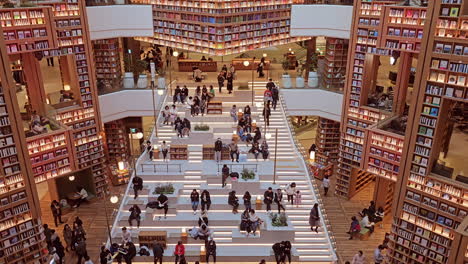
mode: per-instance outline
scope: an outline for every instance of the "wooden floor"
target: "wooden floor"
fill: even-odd
[[[73,222],[76,216],[79,216],[82,221],[86,234],[86,241],[88,254],[95,264],[99,263],[99,256],[100,248],[107,239],[106,219],[104,210],[103,199],[94,198],[91,202],[82,204],[79,208],[65,211],[61,219],[72,227]],[[62,236],[64,224],[55,227],[53,217],[50,208],[50,197],[46,195],[40,200],[42,215],[42,220],[44,224],[48,224],[50,228],[55,229],[58,233],[65,248],[66,245]],[[109,223],[112,224],[114,219],[114,210],[118,209],[117,204],[113,204],[107,199],[107,205],[109,216]],[[77,259],[76,254],[72,251],[68,251],[64,261],[65,264],[77,263]],[[124,193],[126,186],[111,187],[111,194]]]
[[[332,177],[332,188],[329,190],[328,197],[323,197],[323,189],[321,192],[325,207],[337,244],[337,253],[341,262],[349,261],[351,262],[353,257],[359,249],[363,251],[368,263],[373,263],[373,252],[378,245],[382,244],[384,238],[385,232],[389,232],[391,225],[391,217],[387,216],[384,220],[383,227],[376,226],[374,233],[370,235],[369,240],[363,241],[357,239],[349,240],[349,235],[346,233],[349,229],[352,216],[356,216],[360,220],[358,213],[364,208],[368,206],[369,202],[372,198],[374,188],[374,183],[372,183],[366,188],[350,200],[346,200],[339,198],[333,194],[334,184],[334,177]]]

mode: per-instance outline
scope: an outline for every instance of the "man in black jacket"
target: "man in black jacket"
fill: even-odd
[[[135,200],[138,196],[138,191],[141,191],[143,188],[143,179],[140,177],[135,175],[135,176],[132,180],[134,192],[134,198]]]
[[[272,246],[272,250],[273,249],[275,255],[275,259],[277,264],[280,264],[282,259],[283,259],[284,255],[284,247],[283,243],[278,243],[280,242],[276,243]]]
[[[209,262],[210,255],[211,256],[213,256],[214,263],[216,263],[216,245],[215,241],[211,238],[209,238],[209,240],[207,244],[206,255],[206,260],[208,264]]]
[[[232,206],[233,206],[232,212],[235,214],[239,213],[238,212],[238,208],[239,204],[238,199],[236,195],[236,190],[235,192],[234,190],[230,192],[228,198],[228,204]]]
[[[130,214],[128,221],[130,226],[132,226],[133,219],[137,221],[137,226],[139,229],[140,225],[141,218],[140,213],[141,215],[141,210],[138,205],[134,204],[129,210]]]
[[[205,207],[208,212],[209,210],[211,205],[211,201],[210,194],[207,190],[204,190],[201,194],[201,210],[204,211],[205,211]]]
[[[160,243],[156,243],[155,245],[154,243],[153,250],[154,260],[154,264],[157,264],[158,259],[160,263],[161,264],[163,263],[164,248],[161,245]]]
[[[164,217],[166,220],[166,216],[168,211],[168,198],[164,194],[160,194],[158,198],[157,199],[158,204],[156,208],[157,209],[164,209]],[[159,221],[161,219],[160,215],[159,217]]]
[[[214,149],[215,153],[215,158],[216,162],[220,162],[222,157],[222,150],[223,144],[220,138],[218,138],[215,143]]]
[[[227,165],[225,164],[222,169],[222,187],[223,189],[226,185],[226,180],[229,176],[229,173],[230,171]]]
[[[266,192],[265,190],[264,197],[264,203],[266,204],[267,208],[267,212],[270,212],[271,210],[271,205],[274,199],[274,194],[271,187],[270,186]]]

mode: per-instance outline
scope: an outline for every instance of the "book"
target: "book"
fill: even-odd
[[[443,51],[444,45],[441,43],[436,43],[435,50],[433,51],[440,53]]]
[[[445,7],[441,9],[441,15],[444,16],[449,16],[450,9],[446,7]]]
[[[456,55],[462,55],[463,46],[459,45],[455,45],[454,50],[453,54],[454,53]]]
[[[461,98],[463,98],[463,89],[456,89],[454,95],[454,97]]]
[[[450,10],[450,16],[453,17],[457,17],[459,12],[459,8],[457,7],[452,7]]]
[[[445,80],[445,74],[443,73],[439,73],[438,76],[437,81],[440,82],[444,82]]]
[[[455,75],[450,75],[447,82],[450,84],[455,84],[457,79]]]
[[[443,49],[443,53],[451,53],[452,47],[453,46],[449,44],[445,44]],[[468,50],[467,51],[468,53]]]
[[[466,82],[466,77],[464,76],[460,76],[462,75],[458,76],[457,83],[457,85],[464,86]]]
[[[439,66],[440,69],[447,69],[448,67],[448,61],[446,60],[441,60]]]
[[[447,87],[446,90],[445,95],[449,97],[453,97],[454,88],[450,87]]]
[[[439,63],[440,61],[436,59],[433,59],[432,61],[431,68],[437,69],[438,67],[439,69]]]

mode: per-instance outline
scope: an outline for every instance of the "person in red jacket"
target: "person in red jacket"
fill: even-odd
[[[182,241],[178,241],[178,243],[175,248],[174,252],[175,258],[175,264],[176,264],[183,259],[184,259],[185,249],[184,244],[183,246]]]

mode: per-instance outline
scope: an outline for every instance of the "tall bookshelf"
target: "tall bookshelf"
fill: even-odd
[[[154,38],[136,38],[139,40],[180,49],[215,55],[227,55],[262,48],[296,42],[303,39],[289,36],[290,26],[291,5],[302,1],[289,0],[257,1],[242,1],[238,0],[209,2],[190,0],[179,1],[171,0],[156,1],[152,0],[132,0],[133,3],[152,4],[154,21]]]
[[[326,38],[326,47],[324,59],[325,63],[323,70],[322,78],[323,86],[328,89],[343,89],[344,86],[347,62],[348,48],[348,39],[330,38]]]
[[[126,127],[123,120],[121,119],[105,123],[104,126],[106,137],[107,145],[108,161],[111,163],[115,163],[119,161],[126,161],[130,156],[129,149],[130,151],[130,144],[128,135],[126,132]]]
[[[117,38],[109,39],[97,40],[93,41],[93,45],[95,64],[96,72],[98,81],[103,81],[108,83],[112,85],[115,85],[121,82],[121,77],[122,73],[120,55],[120,46],[118,37]]]
[[[25,137],[21,120],[19,108],[14,90],[15,84],[12,78],[8,55],[12,51],[7,49],[7,41],[0,39],[0,56],[1,60],[0,67],[0,78],[1,82],[0,89],[0,157],[1,161],[0,168],[2,170],[0,178],[0,245],[2,252],[0,259],[0,263],[46,263],[46,255],[42,250],[45,246],[42,224],[39,218],[40,212],[38,199],[35,188],[33,173],[29,160]],[[12,13],[9,9],[2,13]],[[4,26],[0,29],[3,33]],[[9,29],[14,31],[13,26]]]
[[[424,263],[466,263],[466,232],[460,232],[460,228],[466,225],[468,206],[468,184],[458,180],[456,176],[439,176],[433,169],[439,157],[439,153],[445,140],[448,117],[451,105],[456,102],[467,104],[468,100],[465,68],[468,63],[468,45],[466,41],[467,21],[466,16],[468,8],[466,1],[456,0],[438,0],[430,2],[427,11],[427,19],[433,22],[425,26],[421,43],[421,51],[425,51],[424,60],[420,59],[414,87],[419,87],[414,93],[410,115],[413,121],[406,134],[408,144],[403,156],[406,161],[400,188],[399,202],[395,207],[390,246],[390,255],[393,263],[407,263],[413,261]],[[465,244],[458,244],[463,240]]]
[[[340,123],[335,121],[320,117],[318,121],[317,134],[315,143],[317,147],[316,162],[322,165],[327,165],[328,162],[335,162],[338,160],[338,156],[340,139]]]

